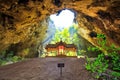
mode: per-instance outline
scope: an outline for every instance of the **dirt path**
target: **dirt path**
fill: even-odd
[[[13,64],[5,66],[0,67],[0,80],[96,80],[91,77],[91,74],[90,74],[86,71],[84,66],[85,64],[85,60],[81,58],[82,59],[72,58],[34,58],[36,59],[31,59],[26,61],[20,62]],[[63,69],[63,75],[64,76],[60,77],[60,70],[57,66],[58,62],[59,63],[61,62],[65,64],[65,67]]]

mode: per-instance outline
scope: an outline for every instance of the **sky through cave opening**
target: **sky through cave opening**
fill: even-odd
[[[74,44],[78,47],[79,47],[79,43],[78,45],[79,40],[77,32],[78,26],[78,24],[76,20],[76,12],[74,10],[70,9],[63,9],[61,10],[60,10],[55,14],[50,15],[49,19],[49,23],[47,31],[46,30],[47,34],[46,37],[43,41],[43,45],[44,47],[48,44],[54,44],[62,40],[64,42],[68,44]],[[70,56],[74,54],[70,52],[68,52],[70,53],[66,52],[68,53],[67,56]],[[56,54],[50,54],[54,56]]]

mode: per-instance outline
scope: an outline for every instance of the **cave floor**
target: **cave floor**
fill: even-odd
[[[77,59],[79,58],[32,58],[34,59],[30,59],[25,61],[19,62],[12,64],[4,66],[1,66],[0,69],[0,80],[97,80],[93,78],[89,72],[85,70],[85,59],[81,58]],[[62,78],[60,75],[60,68],[58,68],[57,64],[59,63],[64,63],[65,65],[63,69],[62,67]]]

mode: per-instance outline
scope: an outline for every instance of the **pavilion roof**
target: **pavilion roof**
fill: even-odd
[[[72,44],[66,44],[65,42],[60,41],[60,42],[55,43],[57,44],[48,44],[45,48],[45,49],[52,48],[57,48],[59,46],[63,46],[67,48],[77,48],[76,45]]]

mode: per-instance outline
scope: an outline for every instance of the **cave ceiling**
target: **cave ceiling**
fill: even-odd
[[[1,51],[7,49],[12,46],[12,47],[21,46],[15,49],[19,50],[17,51],[24,49],[22,48],[32,47],[31,51],[35,51],[45,36],[44,35],[46,32],[46,26],[48,25],[47,21],[49,16],[56,13],[60,10],[65,9],[63,8],[71,9],[77,12],[77,16],[76,19],[78,23],[79,27],[78,32],[81,36],[89,42],[94,45],[98,45],[96,43],[96,38],[93,36],[97,33],[102,33],[106,35],[109,43],[113,43],[117,46],[120,46],[120,0],[0,0],[0,49]]]

